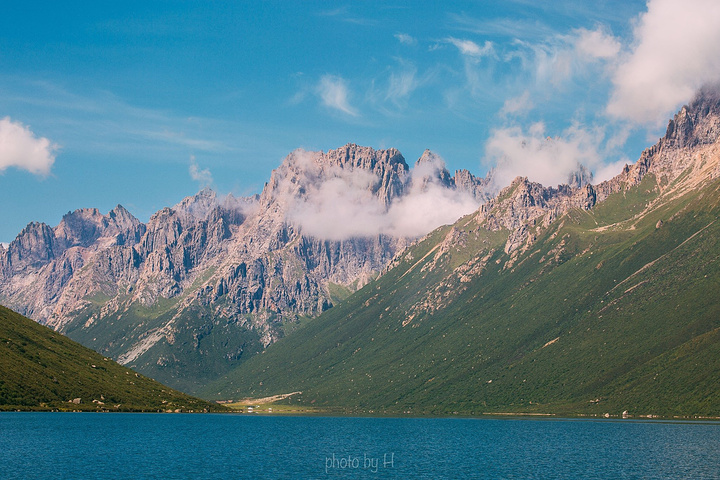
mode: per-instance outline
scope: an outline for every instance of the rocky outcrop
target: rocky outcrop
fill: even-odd
[[[481,203],[485,203],[491,199],[493,195],[490,183],[490,175],[484,178],[475,176],[466,169],[456,170],[454,177],[452,179],[456,189],[470,193],[473,197]]]
[[[259,199],[260,208],[272,208],[276,211],[282,210],[288,203],[304,196],[309,188],[328,178],[343,177],[358,172],[367,174],[362,179],[368,181],[367,189],[383,204],[388,206],[393,199],[402,196],[404,188],[409,177],[409,168],[402,155],[396,149],[380,150],[376,151],[371,148],[350,144],[328,153],[299,150],[292,152],[278,169],[274,170]]]
[[[646,174],[651,173],[657,176],[661,187],[666,187],[673,183],[678,177],[690,167],[703,178],[702,170],[703,158],[713,158],[708,153],[716,146],[720,137],[720,86],[716,85],[702,88],[691,103],[682,107],[669,123],[664,137],[660,138],[656,144],[642,152],[640,159],[634,165],[626,165],[622,172],[612,179],[594,186],[599,202],[611,194],[640,183]],[[720,172],[715,171],[712,178],[717,177]]]
[[[475,221],[491,231],[508,230],[509,234],[504,250],[509,254],[518,251],[521,247],[526,248],[531,244],[537,232],[536,226],[542,226],[546,227],[561,215],[574,208],[591,209],[596,203],[596,194],[594,188],[588,184],[582,187],[572,187],[568,185],[562,185],[556,188],[543,186],[537,183],[528,181],[527,177],[518,177],[507,187],[500,192],[498,196],[481,206],[475,217]]]

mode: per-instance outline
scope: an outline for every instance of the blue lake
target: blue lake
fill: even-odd
[[[720,478],[720,422],[695,423],[621,420],[406,418],[278,417],[220,414],[0,413],[0,478],[37,479],[123,478],[156,479],[291,479],[359,478],[442,479],[611,478],[615,479]]]

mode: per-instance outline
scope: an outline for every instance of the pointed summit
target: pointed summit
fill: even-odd
[[[591,171],[586,167],[578,162],[577,168],[568,175],[567,184],[568,185],[573,188],[580,188],[592,183],[593,179],[593,175]]]
[[[210,212],[218,205],[217,196],[216,192],[209,187],[205,187],[194,195],[185,198],[179,203],[172,208],[177,214],[183,224],[187,224],[199,221],[205,219]]]
[[[666,133],[663,139],[665,145],[680,148],[715,143],[720,135],[720,84],[706,86],[700,89],[694,99],[689,105],[683,106],[673,119],[669,121]]]
[[[129,227],[138,225],[141,222],[129,212],[126,208],[119,204],[115,208],[110,211],[107,216],[109,219],[119,225],[124,225]]]
[[[445,161],[438,155],[428,149],[426,149],[421,156],[415,163],[413,173],[413,184],[421,184],[421,188],[425,189],[429,183],[433,183],[441,185],[447,188],[452,188],[454,184],[453,180],[445,165]]]

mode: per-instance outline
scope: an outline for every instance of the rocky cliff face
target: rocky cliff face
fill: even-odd
[[[704,179],[704,167],[713,165],[712,159],[720,136],[720,86],[710,86],[701,89],[693,101],[681,109],[668,124],[666,134],[653,146],[645,150],[635,164],[626,166],[621,174],[594,187],[600,200],[629,186],[636,185],[649,173],[656,175],[663,189],[669,186],[682,174],[687,171],[690,181]],[[710,173],[712,178],[717,177],[720,172],[714,170]]]

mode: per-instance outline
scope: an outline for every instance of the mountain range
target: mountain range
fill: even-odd
[[[395,255],[420,235],[473,210],[490,196],[488,182],[463,170],[451,177],[440,158],[427,150],[411,170],[398,150],[375,150],[350,144],[327,153],[296,150],[276,169],[260,194],[249,198],[221,197],[208,188],[170,208],[161,209],[144,224],[119,205],[104,216],[96,209],[82,209],[67,213],[56,227],[34,222],[29,224],[6,249],[0,246],[0,303],[175,388],[193,391],[269,345],[305,321],[326,310],[372,280],[386,267]],[[425,212],[409,220],[417,202],[441,205],[432,216]]]
[[[708,87],[670,121],[665,136],[612,179],[595,185],[582,167],[565,184],[550,188],[519,177],[498,193],[491,171],[485,179],[460,170],[451,176],[438,156],[427,150],[411,169],[397,149],[376,150],[351,144],[328,152],[292,151],[258,195],[246,198],[222,197],[207,189],[159,211],[143,224],[120,205],[105,215],[92,208],[68,213],[56,227],[31,222],[6,249],[0,246],[0,303],[168,385],[209,398],[262,397],[303,392],[285,400],[357,411],[428,412],[537,411],[597,413],[615,409],[666,415],[684,412],[718,414],[720,402],[713,380],[719,374],[717,332],[720,306],[709,293],[720,281],[716,237],[720,181],[720,94]]]
[[[613,179],[593,186],[548,188],[520,177],[477,210],[449,226],[439,228],[398,255],[380,277],[288,337],[282,339],[200,392],[207,398],[255,398],[284,393],[303,392],[283,401],[358,412],[441,414],[519,413],[654,416],[720,416],[720,301],[715,293],[720,283],[720,94],[706,89],[670,121],[665,136]]]

